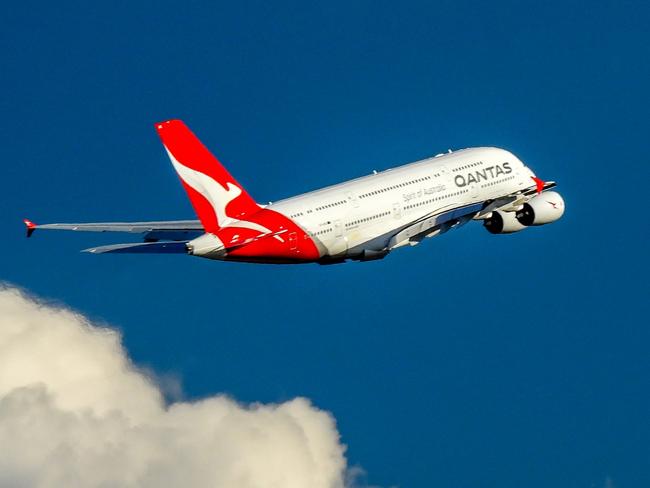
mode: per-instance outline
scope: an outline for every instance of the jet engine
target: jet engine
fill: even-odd
[[[484,219],[483,224],[488,231],[493,234],[508,234],[520,231],[526,228],[526,226],[520,222],[514,212],[493,211],[488,219]]]
[[[564,201],[559,193],[552,191],[547,191],[531,199],[523,205],[522,209],[516,212],[516,219],[522,224],[526,226],[534,226],[547,224],[556,221],[563,215],[565,207]]]

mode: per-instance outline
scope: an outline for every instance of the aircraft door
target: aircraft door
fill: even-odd
[[[400,203],[395,203],[394,202],[392,211],[394,219],[398,219],[401,218],[401,207]]]
[[[343,228],[342,224],[340,220],[336,220],[333,222],[334,234],[336,238],[342,238],[343,236]]]
[[[297,233],[295,232],[290,232],[288,236],[289,247],[291,251],[295,251],[297,248]]]
[[[446,166],[445,165],[441,165],[438,169],[441,176],[446,179],[449,175],[449,172]]]
[[[359,202],[357,196],[351,192],[346,192],[345,195],[347,201],[352,203],[353,208],[358,208],[359,206]]]
[[[347,251],[347,239],[344,234],[343,224],[342,224],[341,220],[336,220],[332,222],[333,226],[333,238],[328,247],[329,255],[331,256],[335,256],[343,254]]]

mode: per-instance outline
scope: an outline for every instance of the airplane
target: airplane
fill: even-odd
[[[564,214],[565,206],[562,196],[552,189],[557,183],[542,181],[518,158],[509,151],[493,147],[480,147],[449,151],[433,157],[351,180],[265,205],[257,203],[181,120],[168,120],[155,124],[155,128],[190,200],[199,220],[90,223],[58,223],[38,225],[25,218],[28,238],[38,229],[104,232],[123,232],[141,235],[143,241],[96,247],[84,250],[93,254],[116,253],[158,253],[185,254],[214,260],[280,264],[316,263],[327,264],[381,259],[395,249],[416,245],[426,238],[434,237],[473,221],[481,221],[486,230],[493,234],[509,234],[556,221]]]

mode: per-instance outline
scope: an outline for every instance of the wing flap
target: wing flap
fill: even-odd
[[[417,243],[424,237],[431,237],[445,231],[461,221],[465,222],[467,217],[475,216],[481,209],[483,203],[477,203],[438,212],[427,216],[411,224],[393,236],[389,242],[388,247],[392,249],[412,243]]]

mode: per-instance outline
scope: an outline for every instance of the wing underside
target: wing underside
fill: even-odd
[[[397,233],[392,236],[388,244],[388,249],[394,249],[408,244],[415,245],[425,238],[439,235],[452,229],[463,225],[472,219],[480,219],[485,218],[494,211],[515,209],[527,201],[536,194],[557,186],[555,182],[546,182],[538,189],[533,187],[508,195],[496,199],[463,206],[439,210],[434,213],[429,214],[404,227]]]

